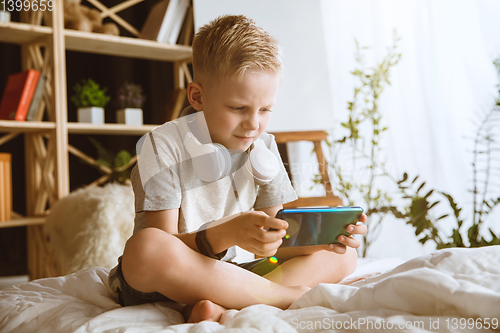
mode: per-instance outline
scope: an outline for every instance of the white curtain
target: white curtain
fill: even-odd
[[[275,131],[329,129],[347,118],[347,101],[351,100],[356,82],[350,72],[355,69],[355,38],[364,46],[372,47],[366,54],[367,64],[379,62],[386,54],[386,48],[391,45],[394,28],[401,37],[398,50],[403,57],[393,70],[391,78],[392,85],[383,92],[381,103],[382,120],[389,130],[382,142],[389,168],[399,177],[404,171],[425,180],[430,188],[451,193],[463,207],[470,222],[472,196],[466,191],[471,188],[470,142],[464,138],[475,132],[471,122],[475,112],[484,112],[490,108],[495,96],[495,86],[498,80],[492,60],[500,55],[500,1],[495,0],[224,0],[195,0],[194,5],[197,28],[221,14],[245,14],[277,37],[284,50],[285,76],[268,130]],[[406,259],[434,250],[430,242],[425,248],[419,244],[412,228],[397,220],[387,220],[377,242],[373,244],[368,254],[374,257],[398,257]],[[303,196],[310,195],[311,180],[317,164],[311,152],[313,145],[297,144],[288,148],[295,189]],[[493,230],[500,231],[499,214],[490,220]],[[443,201],[437,208],[444,213],[449,211]],[[453,220],[441,222],[450,229]]]
[[[354,55],[356,38],[360,45],[371,47],[365,54],[369,65],[381,61],[391,43],[394,28],[401,37],[398,50],[402,55],[400,62],[393,68],[390,86],[383,92],[381,103],[382,122],[390,129],[382,142],[388,166],[399,177],[406,171],[412,176],[418,175],[427,182],[427,187],[452,194],[463,207],[464,216],[471,222],[472,196],[467,190],[472,188],[471,154],[467,150],[471,150],[471,141],[464,137],[473,135],[475,113],[483,114],[492,107],[496,93],[495,87],[498,82],[497,72],[491,61],[500,55],[500,7],[499,1],[415,0],[363,0],[343,1],[321,0],[321,6],[333,108],[337,123],[347,119],[347,101],[351,100],[356,81],[350,73],[356,66]],[[385,221],[380,237],[371,247],[368,255],[374,257],[399,257],[406,259],[431,251],[434,247],[430,242],[424,247],[417,242],[413,229],[402,222],[394,219]],[[500,232],[500,223],[498,213],[496,218],[490,218],[490,226]],[[439,212],[451,212],[443,200],[437,208]],[[443,219],[441,224],[450,230],[455,221]],[[302,172],[297,183],[305,184],[308,177]],[[309,148],[296,147],[303,151]]]

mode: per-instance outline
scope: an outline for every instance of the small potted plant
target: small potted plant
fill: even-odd
[[[143,125],[143,114],[142,107],[144,103],[146,98],[140,85],[129,82],[125,82],[117,91],[116,102],[118,108],[117,113],[117,122],[128,125],[136,125],[140,126]]]
[[[86,122],[96,124],[104,124],[104,108],[111,98],[106,95],[107,88],[101,88],[100,85],[90,78],[89,79],[85,79],[80,82],[75,84],[73,88],[74,93],[71,100],[78,109],[78,122]]]

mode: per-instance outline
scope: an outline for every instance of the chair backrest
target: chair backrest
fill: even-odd
[[[333,194],[328,172],[328,166],[322,149],[321,142],[327,140],[327,133],[324,131],[299,131],[297,132],[273,132],[275,139],[278,144],[287,144],[288,142],[303,141],[309,141],[313,142],[315,151],[318,161],[320,174],[322,179],[322,183],[325,189],[325,196],[321,197],[303,197],[299,198],[295,201],[285,204],[284,207],[287,208],[306,207],[313,206],[327,206],[334,207],[342,205],[342,199]],[[285,163],[288,161],[282,161]]]

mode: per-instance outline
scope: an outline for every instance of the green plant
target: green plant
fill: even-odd
[[[111,98],[106,94],[108,88],[103,88],[101,89],[100,85],[93,80],[89,78],[90,79],[84,79],[80,82],[75,84],[73,87],[74,94],[71,96],[71,100],[77,108],[84,107],[92,107],[92,106],[104,108]]]
[[[489,237],[485,238],[482,228],[487,217],[500,202],[500,197],[489,195],[491,177],[498,177],[497,168],[492,167],[495,160],[491,154],[500,150],[495,145],[493,128],[498,120],[500,101],[500,96],[494,108],[480,119],[474,140],[473,161],[473,213],[466,240],[462,236],[465,227],[463,214],[455,199],[449,194],[433,190],[424,192],[425,182],[418,182],[419,175],[411,180],[406,172],[401,180],[396,178],[388,172],[382,157],[381,138],[388,128],[382,125],[382,119],[379,108],[379,100],[385,85],[390,85],[390,69],[397,64],[401,56],[397,51],[398,38],[395,31],[393,45],[382,62],[371,68],[365,65],[362,50],[357,43],[356,60],[359,67],[351,73],[359,79],[360,85],[354,88],[354,97],[348,104],[348,120],[339,124],[347,131],[346,135],[336,139],[332,137],[327,143],[330,149],[329,167],[333,172],[334,188],[343,198],[345,203],[350,206],[359,204],[366,209],[368,232],[363,238],[363,256],[365,256],[369,247],[378,236],[379,229],[384,219],[390,215],[403,220],[415,228],[415,234],[422,244],[432,240],[438,249],[450,247],[474,247],[500,244],[500,236],[489,230]],[[448,213],[435,218],[433,210],[441,200],[430,200],[436,195],[443,196],[450,207],[457,224],[449,235],[441,229],[439,221],[448,217]],[[319,183],[321,178],[318,173],[312,181]],[[365,177],[359,178],[360,174],[351,171],[363,171]],[[345,169],[345,163],[347,157],[350,161],[350,166]]]
[[[121,150],[116,154],[105,148],[100,142],[93,138],[89,136],[89,140],[93,145],[96,148],[98,156],[97,160],[97,164],[90,163],[90,165],[98,169],[103,174],[108,174],[107,172],[104,172],[102,166],[111,169],[109,175],[108,182],[117,182],[121,184],[128,184],[130,177],[130,167],[134,164],[135,160],[129,152],[125,150]]]
[[[143,105],[147,97],[143,94],[143,90],[140,85],[129,82],[125,82],[117,91],[116,96],[116,104],[118,109],[129,108],[142,108]]]
[[[493,245],[500,245],[500,234],[496,234],[490,227],[488,237],[484,236],[484,223],[496,206],[500,204],[500,196],[490,193],[490,189],[499,185],[491,182],[492,178],[499,178],[500,174],[494,172],[499,168],[493,168],[494,160],[493,153],[500,151],[495,145],[494,134],[491,130],[500,121],[500,110],[497,106],[484,115],[479,123],[473,140],[474,144],[472,161],[473,179],[473,186],[471,192],[473,196],[472,213],[472,224],[464,224],[463,210],[451,195],[443,192],[437,192],[444,196],[452,211],[456,225],[452,230],[451,235],[447,235],[440,227],[438,221],[449,216],[449,214],[445,214],[435,219],[429,211],[441,201],[429,202],[429,197],[434,191],[430,191],[424,196],[419,195],[426,182],[419,184],[418,189],[411,194],[407,193],[416,185],[417,176],[409,185],[407,174],[398,183],[401,192],[405,194],[405,198],[411,201],[409,207],[403,215],[407,222],[415,227],[415,234],[420,237],[419,241],[424,244],[428,241],[433,241],[438,249],[453,247],[477,247]],[[463,229],[468,226],[467,232]],[[466,234],[466,239],[461,235]]]
[[[389,79],[391,68],[399,62],[401,54],[397,52],[397,44],[400,39],[394,30],[393,45],[389,48],[388,53],[380,63],[373,67],[366,66],[362,51],[367,47],[360,47],[356,40],[356,61],[359,67],[350,73],[359,80],[360,84],[355,87],[353,99],[348,104],[348,120],[340,124],[348,133],[339,139],[332,139],[327,142],[330,149],[330,157],[329,164],[334,176],[334,187],[341,195],[348,206],[352,206],[361,201],[368,218],[366,223],[370,231],[363,238],[363,255],[365,255],[368,248],[373,241],[377,237],[379,228],[384,218],[377,209],[381,207],[389,207],[392,200],[390,193],[383,187],[378,185],[381,179],[388,176],[380,156],[381,150],[380,142],[384,133],[388,128],[382,125],[382,119],[379,108],[380,98],[385,86],[391,83]],[[356,178],[352,170],[361,170],[364,174],[364,179]],[[365,136],[361,134],[361,127],[370,129]],[[314,179],[314,183],[319,183],[320,179],[319,173]],[[341,166],[346,164],[350,160],[350,165],[346,168]]]
[[[444,214],[437,218],[432,218],[431,209],[439,204],[439,200],[432,202],[428,201],[434,190],[429,191],[426,195],[422,196],[419,192],[425,187],[425,182],[420,184],[416,183],[418,176],[409,184],[407,174],[403,174],[403,179],[397,182],[399,188],[405,199],[411,202],[401,217],[406,219],[408,223],[415,227],[415,234],[420,237],[419,241],[424,244],[428,241],[434,241],[437,249],[453,247],[476,247],[494,245],[500,245],[500,235],[495,233],[491,228],[484,233],[484,223],[493,210],[500,204],[500,197],[498,193],[499,184],[491,181],[500,178],[498,171],[498,158],[494,154],[500,151],[495,139],[495,130],[498,126],[500,121],[500,89],[495,106],[478,118],[476,131],[473,138],[472,165],[472,206],[472,222],[464,224],[465,220],[461,208],[452,195],[439,191],[438,194],[444,196],[453,213],[453,218],[456,222],[456,226],[452,230],[451,235],[447,235],[440,226],[438,221],[447,218],[450,214]],[[500,73],[500,58],[494,63]],[[496,194],[489,194],[493,188],[497,188]],[[465,241],[462,234],[466,235]],[[413,189],[418,186],[417,191]],[[468,229],[464,230],[467,225]]]
[[[500,74],[500,55],[498,58],[493,61],[493,63],[497,68],[497,69],[499,72]]]

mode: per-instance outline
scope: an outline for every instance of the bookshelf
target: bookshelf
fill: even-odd
[[[64,36],[67,50],[109,55],[129,57],[151,60],[157,60],[164,61],[167,59],[170,61],[182,61],[189,60],[191,56],[191,47],[182,45],[175,45],[161,44],[157,42],[141,39],[82,32],[73,30],[64,30]]]
[[[7,228],[23,226],[40,225],[44,224],[45,218],[43,217],[28,217],[30,218],[26,218],[14,219],[9,221],[5,221],[1,223],[0,224],[0,228]]]
[[[54,0],[53,12],[21,12],[21,22],[0,22],[0,42],[21,45],[22,69],[34,68],[47,77],[43,109],[47,121],[26,121],[0,120],[0,146],[20,135],[24,136],[24,151],[16,152],[25,156],[26,206],[26,217],[17,216],[10,221],[0,222],[0,228],[7,228],[23,226],[27,227],[28,259],[28,273],[31,279],[60,275],[52,262],[54,258],[43,232],[44,218],[57,201],[69,194],[69,176],[71,171],[69,165],[69,153],[86,160],[90,158],[69,144],[69,136],[85,134],[141,136],[159,125],[130,126],[121,124],[110,124],[98,125],[82,123],[68,122],[68,96],[66,80],[66,51],[73,51],[103,55],[108,55],[149,60],[172,62],[174,66],[173,82],[175,90],[182,90],[191,78],[187,65],[191,60],[191,47],[184,45],[170,45],[132,37],[115,36],[64,29],[63,0]],[[131,26],[117,15],[118,11],[128,8],[145,0],[129,0],[109,9],[96,0],[88,0],[101,11],[101,16],[109,16],[127,30],[131,31]],[[42,25],[42,21],[49,22],[51,26]]]
[[[27,122],[21,122],[13,120],[0,120],[0,133],[28,133],[49,131],[55,129],[55,122],[48,122],[50,121],[44,122],[39,121]]]
[[[2,32],[0,35],[0,42],[19,44],[23,45],[27,44],[31,44],[47,42],[53,34],[53,29],[50,27],[42,26],[38,26],[30,24],[13,22],[0,22],[0,28]]]

